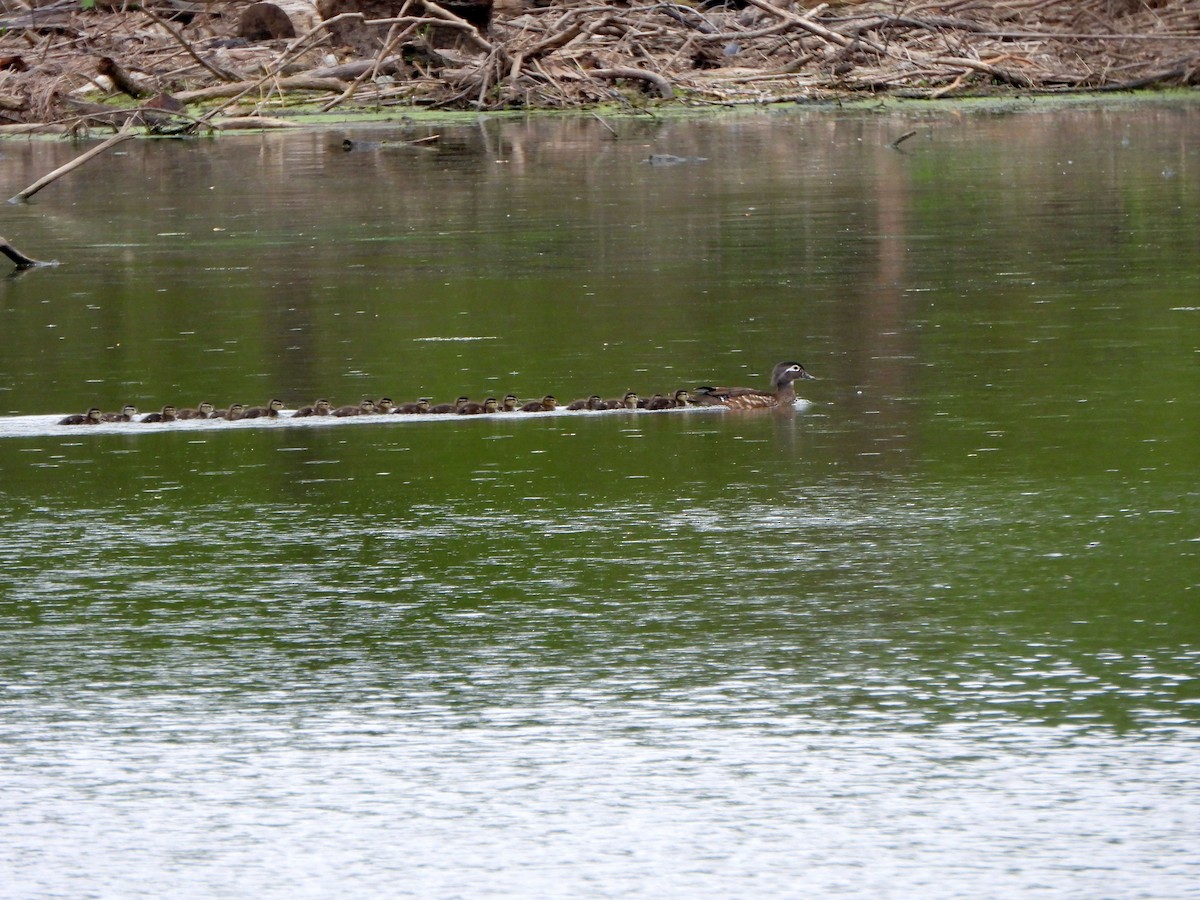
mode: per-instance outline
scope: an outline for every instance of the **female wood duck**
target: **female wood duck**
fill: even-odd
[[[469,398],[465,396],[459,396],[453,404],[440,404],[430,407],[428,412],[432,414],[456,414],[460,408],[469,402]]]
[[[639,402],[639,398],[636,392],[632,391],[627,391],[621,399],[611,399],[604,401],[604,408],[609,410],[628,409],[634,409],[638,408]]]
[[[418,401],[399,405],[394,409],[394,414],[423,414],[429,412],[430,408],[431,398],[420,398]]]
[[[313,404],[306,406],[300,408],[293,413],[292,418],[299,417],[326,416],[331,415],[331,403],[326,399],[317,399]]]
[[[591,411],[606,409],[604,402],[599,395],[592,395],[587,398],[574,401],[565,408],[570,411],[593,410]]]
[[[333,410],[332,415],[338,417],[344,417],[360,415],[369,415],[375,413],[375,402],[369,399],[364,399],[357,405],[350,405],[339,407]]]
[[[539,401],[528,403],[520,407],[519,411],[524,412],[543,412],[556,410],[557,404],[557,399],[552,395],[546,395]]]
[[[242,415],[242,419],[253,419],[262,417],[273,418],[279,417],[279,412],[284,406],[283,401],[276,399],[271,399],[266,406],[256,406],[245,409]]]
[[[245,408],[243,404],[237,403],[231,404],[228,409],[217,410],[214,414],[212,418],[217,419],[222,419],[230,421],[237,421],[243,418]]]
[[[498,412],[500,408],[498,399],[489,396],[483,403],[472,402],[468,402],[459,407],[457,411],[457,415],[466,415],[489,414]]]
[[[197,408],[193,409],[186,409],[178,410],[175,417],[180,420],[201,419],[208,419],[212,418],[215,411],[214,405],[210,402],[205,401],[198,404]]]
[[[87,425],[100,424],[103,422],[102,413],[99,408],[93,407],[88,409],[86,413],[69,415],[60,420],[57,424],[62,425]]]
[[[147,413],[140,421],[140,423],[168,423],[176,421],[176,407],[173,405],[165,405],[160,412]]]
[[[106,413],[102,415],[102,421],[107,422],[131,422],[138,413],[136,406],[129,404],[123,407],[121,412]]]
[[[686,408],[689,404],[689,391],[680,389],[676,391],[672,398],[664,397],[660,395],[656,395],[646,402],[645,408],[649,410],[665,410],[681,408]]]
[[[740,387],[717,387],[705,386],[697,389],[698,401],[701,405],[720,405],[733,409],[769,409],[783,406],[789,407],[795,404],[796,398],[793,382],[798,379],[814,379],[799,362],[781,362],[774,367],[771,378],[771,391]]]

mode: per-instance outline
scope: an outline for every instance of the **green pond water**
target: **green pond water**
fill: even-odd
[[[1200,883],[1200,274],[1200,112],[1188,103],[1045,109],[1031,102],[1016,109],[793,110],[676,118],[493,120],[437,126],[409,123],[184,142],[130,142],[6,212],[2,234],[28,254],[62,262],[0,282],[0,897],[648,896],[1181,897]],[[773,364],[796,358],[821,380],[800,383],[807,404],[779,415],[697,411],[58,427],[57,418],[92,407],[308,402],[555,394],[560,400],[731,383],[763,387]],[[9,196],[81,151],[67,143],[0,143],[0,170]],[[340,146],[440,133],[433,150]]]

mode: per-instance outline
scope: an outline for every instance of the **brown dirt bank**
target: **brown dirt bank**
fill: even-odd
[[[161,132],[278,124],[298,106],[348,112],[410,107],[457,109],[575,108],[606,104],[737,105],[881,94],[930,98],[1009,92],[1036,93],[1127,90],[1151,85],[1200,85],[1200,0],[1053,0],[797,3],[780,0],[694,0],[690,3],[569,0],[355,0],[148,0],[144,3],[67,0],[0,0],[0,132],[40,128],[74,131],[122,125],[140,107],[139,123]]]

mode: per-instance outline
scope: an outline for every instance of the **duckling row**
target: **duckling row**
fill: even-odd
[[[233,405],[219,410],[210,402],[199,403],[197,407],[180,409],[172,405],[163,406],[160,411],[139,415],[136,406],[127,405],[118,413],[106,413],[94,406],[82,414],[70,415],[59,421],[59,425],[85,425],[122,422],[163,423],[192,419],[237,421],[264,418],[301,418],[317,416],[347,417],[352,416],[408,414],[445,414],[468,415],[514,412],[527,413],[567,410],[667,410],[694,407],[724,407],[738,409],[763,409],[796,403],[793,380],[814,378],[799,363],[785,362],[775,366],[769,391],[746,388],[704,386],[696,389],[695,394],[681,388],[668,397],[658,393],[645,400],[633,391],[628,391],[619,399],[605,399],[596,394],[561,407],[553,394],[524,404],[512,393],[501,399],[488,397],[480,403],[462,395],[455,402],[433,405],[430,397],[399,405],[387,396],[379,400],[363,399],[359,404],[334,407],[327,399],[319,399],[287,416],[282,413],[286,406],[280,399],[272,399],[264,406]]]
[[[192,420],[217,420],[236,421],[263,418],[302,418],[320,416],[342,417],[380,415],[454,414],[459,415],[491,414],[509,412],[531,413],[565,409],[569,410],[672,409],[695,405],[710,405],[689,400],[689,391],[679,390],[670,398],[657,394],[644,400],[634,392],[627,392],[621,399],[603,400],[598,394],[561,406],[552,394],[535,401],[523,403],[514,395],[508,395],[501,400],[491,396],[479,403],[462,395],[454,403],[432,404],[431,398],[423,398],[411,403],[397,404],[387,396],[379,400],[364,399],[359,404],[335,407],[328,400],[319,399],[288,414],[282,400],[273,399],[263,406],[247,406],[235,403],[221,410],[207,400],[193,408],[181,408],[168,404],[158,411],[141,414],[134,405],[127,405],[119,412],[103,412],[99,407],[92,407],[82,414],[69,415],[59,421],[58,425],[86,425],[123,422],[158,423]]]

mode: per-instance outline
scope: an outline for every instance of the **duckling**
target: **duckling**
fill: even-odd
[[[581,399],[574,401],[565,408],[570,411],[591,410],[599,410],[607,408],[600,396],[594,394],[585,399]]]
[[[102,415],[102,421],[107,422],[131,422],[138,412],[136,406],[127,403],[122,409],[121,413],[106,413]]]
[[[93,407],[88,409],[86,413],[69,415],[60,420],[57,424],[62,425],[86,425],[101,424],[103,421],[101,409]]]
[[[332,416],[340,417],[344,417],[360,415],[367,415],[375,413],[375,402],[369,399],[364,399],[357,405],[350,405],[339,407],[333,410]]]
[[[392,399],[387,397],[383,397],[375,404],[374,413],[377,414],[391,414],[396,405]]]
[[[430,398],[420,398],[418,401],[399,405],[394,409],[394,414],[404,414],[408,415],[428,413],[430,409]]]
[[[500,408],[498,399],[489,396],[483,403],[468,402],[459,407],[457,411],[457,415],[466,415],[489,414],[498,412]]]
[[[551,395],[546,395],[539,401],[535,401],[521,406],[519,411],[524,412],[534,412],[553,411],[557,406],[557,402],[555,397]]]
[[[292,418],[299,417],[327,416],[331,415],[331,403],[326,399],[318,399],[311,405],[305,406],[300,408],[293,413]]]
[[[781,362],[774,367],[771,377],[771,391],[740,387],[719,387],[705,386],[697,389],[700,405],[721,405],[734,409],[764,409],[793,406],[797,400],[793,382],[799,379],[817,380],[798,362]]]
[[[253,407],[244,410],[242,417],[244,419],[253,419],[262,417],[271,418],[275,418],[279,417],[279,412],[284,406],[283,401],[276,399],[271,399],[266,407],[259,406]]]
[[[508,394],[503,399],[500,412],[512,412],[517,411],[519,401],[515,394]]]
[[[666,410],[680,408],[686,408],[689,404],[689,392],[686,390],[677,390],[672,398],[667,398],[657,394],[649,400],[647,400],[645,408],[649,410]]]
[[[203,401],[194,409],[185,409],[177,411],[176,418],[180,420],[199,419],[211,419],[215,411],[215,407],[211,402]]]
[[[167,405],[162,408],[160,412],[152,412],[142,417],[139,423],[168,423],[176,421],[176,407],[173,405]]]
[[[236,421],[242,419],[244,415],[245,409],[244,404],[236,403],[231,405],[228,409],[217,410],[211,418],[231,421]]]
[[[439,404],[431,407],[427,412],[433,414],[451,414],[455,413],[464,405],[470,402],[468,397],[464,396],[459,396],[454,404]]]
[[[627,391],[621,399],[611,399],[604,401],[604,408],[611,410],[630,409],[634,409],[638,408],[639,398],[636,392],[632,391]]]

